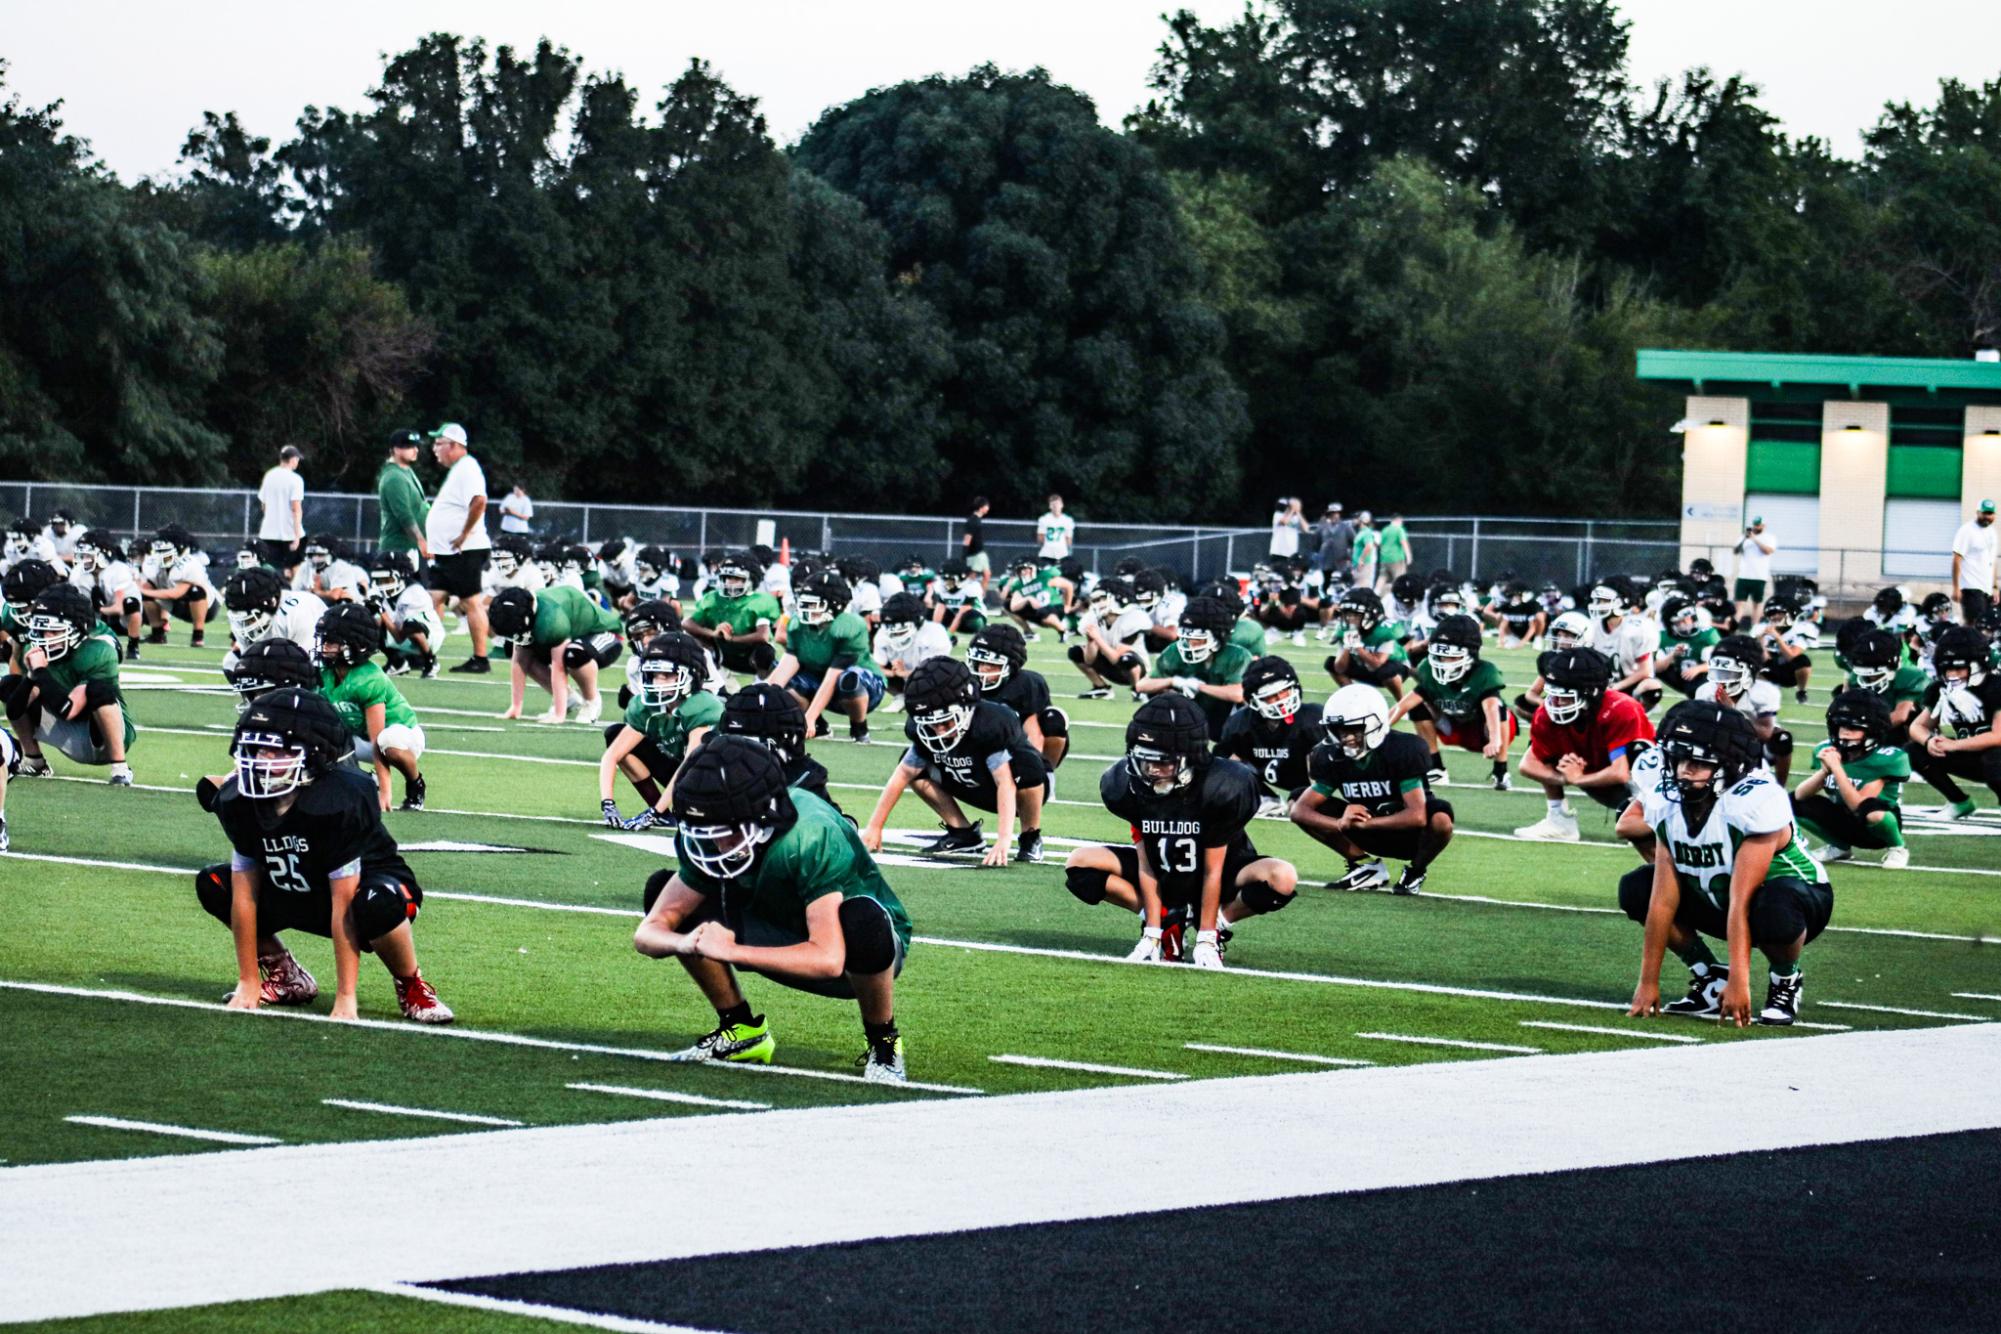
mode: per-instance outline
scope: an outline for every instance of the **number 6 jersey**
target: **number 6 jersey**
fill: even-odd
[[[1141,845],[1156,874],[1163,899],[1184,899],[1201,894],[1203,849],[1226,847],[1237,860],[1255,859],[1257,855],[1244,831],[1261,804],[1257,775],[1246,765],[1226,758],[1212,757],[1206,766],[1197,770],[1189,784],[1163,797],[1141,786],[1123,758],[1105,770],[1100,781],[1101,800],[1109,811],[1130,823],[1134,843]]]
[[[1669,850],[1683,893],[1699,893],[1718,909],[1728,908],[1735,850],[1745,837],[1791,829],[1792,839],[1774,855],[1766,879],[1789,877],[1812,883],[1828,883],[1824,867],[1809,855],[1808,843],[1794,820],[1787,792],[1765,773],[1756,771],[1719,795],[1701,829],[1688,829],[1685,807],[1656,788],[1643,796],[1645,818],[1663,847]]]

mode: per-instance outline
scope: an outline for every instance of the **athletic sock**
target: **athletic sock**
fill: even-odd
[[[657,808],[661,798],[661,790],[658,783],[653,778],[649,777],[645,779],[634,781],[633,786],[648,808]]]
[[[1551,819],[1560,819],[1567,814],[1565,799],[1559,798],[1547,801],[1548,814]]]
[[[1497,760],[1492,762],[1491,770],[1494,777],[1502,777],[1507,775],[1509,771],[1507,762],[1504,760]]]
[[[1896,812],[1889,812],[1875,827],[1888,847],[1904,847],[1905,841],[1901,829],[1900,815]]]
[[[751,1024],[753,1019],[751,1007],[747,1002],[741,1002],[731,1008],[718,1010],[719,1026],[724,1028]]]
[[[1438,750],[1434,749],[1429,752],[1429,763],[1432,768],[1444,768],[1443,764],[1441,754]]]
[[[900,1035],[893,1018],[880,1024],[864,1020],[864,1028],[866,1039],[871,1050],[885,1057],[893,1056],[895,1044]]]
[[[1772,977],[1781,978],[1794,976],[1801,970],[1797,961],[1782,963],[1774,961],[1769,964]]]
[[[1687,946],[1671,947],[1678,958],[1693,971],[1699,968],[1705,972],[1716,968],[1717,962],[1706,941],[1696,934]]]

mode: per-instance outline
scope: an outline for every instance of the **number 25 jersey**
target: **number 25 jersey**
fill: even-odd
[[[251,864],[263,872],[270,891],[321,896],[331,905],[330,879],[339,871],[383,872],[411,885],[415,879],[381,819],[378,791],[373,777],[343,765],[325,773],[299,791],[292,808],[268,825],[260,808],[274,807],[274,802],[254,801],[240,794],[234,776],[223,785],[213,810],[232,846],[237,866]]]

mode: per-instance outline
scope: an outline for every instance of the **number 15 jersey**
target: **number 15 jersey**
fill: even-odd
[[[1254,860],[1257,855],[1245,831],[1261,804],[1257,775],[1248,766],[1227,758],[1213,757],[1206,767],[1197,770],[1189,784],[1163,797],[1140,785],[1123,758],[1105,770],[1099,786],[1105,808],[1130,823],[1133,841],[1143,847],[1145,857],[1154,870],[1164,899],[1184,899],[1201,894],[1203,849],[1226,847],[1234,860]]]

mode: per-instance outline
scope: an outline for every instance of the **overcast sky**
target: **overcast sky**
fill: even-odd
[[[172,171],[180,143],[205,109],[237,110],[251,130],[282,141],[304,104],[360,106],[387,53],[405,49],[424,32],[448,29],[526,48],[546,34],[584,58],[589,70],[617,69],[649,93],[670,81],[693,55],[704,56],[735,87],[759,98],[780,141],[796,139],[821,110],[877,86],[935,72],[958,73],[983,60],[1014,69],[1037,65],[1093,97],[1105,122],[1114,124],[1146,98],[1146,75],[1163,32],[1162,11],[1185,6],[1215,22],[1239,13],[1242,0],[1027,0],[974,4],[959,0],[630,0],[573,0],[563,5],[506,0],[354,0],[337,6],[216,0],[195,7],[113,0],[0,0],[9,88],[34,106],[63,98],[66,123],[126,179]],[[1859,153],[1859,135],[1888,100],[1930,101],[1942,76],[1983,82],[2001,75],[2001,4],[1994,0],[1899,0],[1894,4],[1809,0],[1625,0],[1634,76],[1650,81],[1698,63],[1751,76],[1791,133],[1823,136],[1845,155]]]

